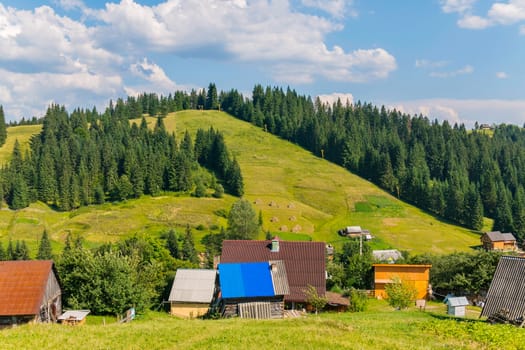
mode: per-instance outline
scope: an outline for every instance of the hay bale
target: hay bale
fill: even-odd
[[[297,233],[302,231],[302,227],[300,225],[296,225],[292,228],[292,232]]]
[[[270,201],[269,206],[278,208],[280,206],[274,201]]]
[[[279,222],[279,218],[275,216],[271,218],[270,221],[273,222]]]
[[[295,207],[295,204],[293,203],[289,203],[287,206],[287,208],[292,209],[296,208]]]
[[[258,205],[262,204],[262,200],[259,198],[257,198],[254,202],[254,204]]]
[[[290,216],[289,219],[289,221],[296,221],[297,220],[295,216]]]
[[[284,225],[282,226],[280,226],[279,229],[281,232],[288,232],[289,228],[288,230],[288,226]]]

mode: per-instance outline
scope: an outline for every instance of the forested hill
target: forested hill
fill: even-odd
[[[207,90],[193,91],[189,93],[178,91],[168,96],[145,94],[112,103],[102,115],[95,111],[85,111],[87,122],[93,123],[101,118],[134,119],[144,114],[164,116],[171,112],[187,109],[221,109],[240,119],[250,122],[267,131],[301,146],[315,154],[342,166],[364,178],[372,181],[396,196],[442,217],[476,230],[482,229],[483,215],[494,219],[493,229],[515,233],[521,241],[525,236],[525,129],[512,125],[499,125],[487,134],[483,129],[468,130],[462,125],[451,125],[445,121],[441,123],[423,116],[414,116],[360,102],[349,105],[340,102],[328,105],[299,94],[288,88],[254,86],[251,100],[236,91],[218,92],[215,84],[210,84]]]
[[[62,106],[54,105],[49,108],[43,121],[42,131],[30,139],[30,152],[23,156],[19,143],[15,142],[10,163],[0,171],[0,192],[11,209],[20,209],[28,206],[30,202],[38,200],[63,211],[67,211],[90,204],[101,204],[107,200],[116,201],[139,197],[144,194],[156,195],[163,191],[193,192],[196,197],[205,196],[208,189],[214,190],[213,196],[221,197],[224,191],[239,197],[244,191],[241,171],[236,159],[231,158],[221,133],[212,129],[197,131],[195,144],[187,131],[181,141],[177,142],[174,135],[167,131],[161,117],[157,118],[155,127],[151,130],[143,117],[139,127],[135,122],[130,125],[129,118],[116,115],[111,107],[102,115],[92,111],[76,110],[69,115]],[[207,176],[202,176],[201,166],[209,169],[211,173]]]
[[[515,232],[521,240],[525,237],[525,129],[512,125],[498,125],[490,135],[479,129],[469,131],[462,125],[451,126],[447,121],[440,123],[423,116],[412,116],[395,111],[360,103],[349,105],[338,102],[331,106],[298,94],[291,89],[272,88],[258,85],[254,87],[252,100],[245,99],[235,90],[220,95],[221,108],[237,117],[249,121],[281,137],[301,145],[315,154],[322,156],[377,184],[394,195],[438,215],[473,229],[481,230],[483,215],[494,218],[494,230]]]

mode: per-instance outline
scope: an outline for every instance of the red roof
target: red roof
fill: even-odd
[[[35,315],[39,314],[41,304],[44,298],[45,291],[49,276],[52,271],[53,262],[49,260],[41,261],[0,261],[0,316],[25,315]]]
[[[221,263],[254,262],[258,262],[274,260],[280,260],[284,261],[290,290],[290,294],[285,296],[285,301],[303,302],[307,299],[303,291],[310,285],[316,287],[317,291],[320,296],[324,296],[326,292],[326,281],[325,244],[322,242],[305,242],[279,241],[279,247],[278,251],[271,251],[272,240],[261,241],[239,240],[224,240],[222,246]]]

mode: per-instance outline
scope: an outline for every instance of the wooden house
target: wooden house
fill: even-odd
[[[216,287],[217,271],[210,269],[178,269],[175,276],[168,300],[170,304],[170,313],[177,316],[190,318],[202,316],[208,312],[211,303],[216,293]]]
[[[464,317],[466,314],[466,308],[469,304],[469,303],[466,297],[449,297],[446,299],[447,309],[447,313],[454,316],[459,317]]]
[[[393,281],[397,277],[402,281],[413,285],[417,292],[416,299],[427,299],[429,296],[429,281],[431,265],[394,264],[373,264],[374,272],[374,292],[376,298],[385,298],[386,296],[385,286]]]
[[[513,251],[517,249],[516,239],[512,233],[502,233],[499,231],[494,231],[492,232],[485,232],[481,237],[481,242],[484,249],[488,251],[490,250]]]
[[[32,322],[56,322],[58,318],[62,313],[61,294],[61,290],[53,262],[49,260],[35,261],[0,261],[0,327]]]
[[[218,265],[220,286],[221,314],[225,317],[237,316],[242,318],[267,319],[284,318],[284,296],[290,293],[286,273],[285,266],[282,261],[270,261],[266,262],[222,263]]]
[[[503,315],[510,321],[521,319],[525,314],[525,258],[509,256],[504,256],[499,259],[492,281],[488,290],[485,302],[480,316],[491,317],[498,314]]]
[[[221,263],[260,262],[264,262],[276,260],[282,260],[285,266],[290,293],[285,296],[285,302],[290,304],[293,309],[297,303],[306,304],[307,297],[304,292],[310,284],[315,287],[319,296],[325,296],[326,290],[326,250],[324,242],[281,241],[277,236],[271,240],[260,241],[254,240],[224,240],[222,248]]]
[[[90,310],[68,310],[58,317],[58,322],[65,325],[80,325],[85,324],[87,316],[90,312]]]

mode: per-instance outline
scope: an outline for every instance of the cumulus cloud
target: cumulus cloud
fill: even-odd
[[[525,21],[525,0],[508,0],[505,2],[494,2],[490,7],[485,16],[480,16],[472,14],[475,2],[476,1],[462,0],[444,0],[442,3],[442,11],[446,13],[458,12],[461,16],[457,23],[459,27],[469,29],[484,29],[491,26],[500,25],[510,25]],[[520,27],[520,33],[522,33],[521,26]]]
[[[330,105],[332,105],[338,101],[339,99],[343,105],[350,104],[352,104],[354,98],[352,94],[350,93],[340,93],[334,92],[336,93],[328,94],[323,94],[316,96],[322,101],[320,102],[326,103]]]
[[[321,9],[330,16],[314,15],[294,7],[297,3],[288,1],[202,0],[166,0],[149,7],[132,0],[122,0],[118,3],[108,2],[101,8],[91,8],[83,0],[53,0],[55,4],[68,13],[80,14],[80,19],[57,14],[51,6],[41,6],[29,11],[0,5],[0,68],[8,75],[26,79],[15,89],[3,80],[0,92],[0,104],[4,104],[4,110],[9,110],[7,101],[24,99],[22,95],[32,93],[37,95],[27,106],[28,114],[36,104],[49,99],[47,95],[35,88],[40,86],[37,80],[69,81],[67,94],[59,89],[54,95],[67,100],[58,103],[72,104],[74,94],[89,90],[90,94],[106,101],[114,93],[133,93],[145,89],[156,92],[168,91],[179,86],[166,73],[160,62],[153,63],[151,58],[175,56],[255,65],[257,69],[280,82],[305,84],[312,83],[319,79],[347,82],[365,82],[376,79],[384,79],[397,68],[396,58],[383,48],[360,48],[351,50],[337,45],[328,46],[325,39],[328,35],[343,29],[339,15],[352,15],[352,2],[343,0],[303,0],[303,6]],[[82,86],[72,81],[86,82]],[[98,85],[106,85],[97,91]]]
[[[515,100],[493,99],[482,100],[480,99],[426,99],[422,100],[402,101],[391,103],[387,103],[384,105],[412,115],[423,114],[432,120],[437,119],[441,121],[446,120],[452,123],[464,124],[468,127],[473,127],[475,122],[491,124],[496,123],[502,123],[522,125],[525,118],[525,100]]]

